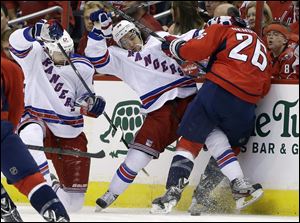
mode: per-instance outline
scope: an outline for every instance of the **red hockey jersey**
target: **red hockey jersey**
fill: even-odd
[[[7,120],[11,121],[14,125],[15,128],[21,117],[24,110],[24,100],[23,85],[24,77],[23,73],[21,69],[18,65],[11,61],[2,57],[1,58],[1,120]]]
[[[206,78],[212,81],[243,100],[256,104],[262,97],[266,95],[270,87],[271,74],[270,57],[268,56],[266,47],[256,33],[251,30],[234,26],[215,24],[207,28],[203,31],[202,35],[183,44],[179,49],[179,55],[184,59],[190,61],[200,61],[209,57],[210,57]]]

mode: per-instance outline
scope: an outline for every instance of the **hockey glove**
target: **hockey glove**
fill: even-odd
[[[96,118],[100,116],[103,112],[105,108],[106,102],[101,96],[90,95],[86,95],[87,94],[84,95],[75,101],[75,107],[77,107],[76,111],[77,110],[79,110],[82,115],[86,115],[87,116]]]
[[[58,21],[54,20],[48,20],[50,21],[45,20],[41,20],[35,24],[32,29],[32,37],[39,41],[52,42],[53,42],[63,36],[63,32],[64,30],[60,23]]]
[[[105,38],[111,38],[112,36],[112,22],[111,15],[112,14],[108,13],[102,9],[99,9],[98,11],[91,13],[90,18],[91,21],[94,22],[94,27],[97,29],[101,30],[102,33]]]
[[[185,41],[180,39],[176,39],[178,38],[174,36],[168,36],[164,37],[166,41],[162,42],[161,47],[162,50],[167,56],[175,59],[178,60],[178,59],[183,61],[185,59],[182,59],[179,55],[179,49],[181,45],[185,43]]]

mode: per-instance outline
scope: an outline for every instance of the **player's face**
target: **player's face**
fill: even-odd
[[[58,52],[54,52],[52,56],[52,61],[53,59],[54,64],[59,65],[65,65],[66,61],[66,59],[64,55],[62,54],[64,53]]]
[[[281,48],[287,43],[287,39],[281,33],[277,31],[269,31],[266,36],[267,36],[267,40],[268,48],[272,50],[282,49]]]
[[[130,50],[136,52],[140,51],[142,48],[142,41],[139,36],[136,32],[132,30],[132,31],[129,32],[124,36],[120,39],[120,43],[122,47],[128,50]]]

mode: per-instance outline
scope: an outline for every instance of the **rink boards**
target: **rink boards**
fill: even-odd
[[[245,175],[252,181],[262,183],[265,192],[264,197],[258,202],[248,208],[243,212],[251,214],[290,215],[299,215],[299,88],[298,84],[278,84],[273,84],[270,92],[267,97],[262,100],[257,109],[256,127],[250,141],[239,156],[240,162]],[[96,199],[105,192],[113,175],[126,156],[127,149],[119,140],[122,132],[118,131],[115,136],[106,118],[102,116],[97,119],[85,118],[85,129],[89,142],[88,147],[90,152],[96,152],[103,149],[107,155],[102,159],[92,159],[89,188],[86,199],[86,205],[94,205]],[[123,82],[112,79],[102,81],[95,81],[95,92],[106,99],[107,104],[106,111],[116,125],[122,127],[124,136],[128,141],[132,138],[143,122],[143,118],[139,113],[140,102],[135,93]],[[168,147],[158,160],[153,160],[145,169],[150,173],[149,177],[140,172],[135,181],[123,195],[119,197],[113,207],[126,207],[139,208],[150,207],[152,200],[164,192],[164,187],[173,153],[175,144]],[[202,151],[195,162],[194,170],[191,175],[190,185],[184,193],[178,206],[178,210],[186,210],[190,204],[193,189],[198,182],[210,157],[208,152]],[[215,195],[223,206],[229,206],[227,211],[231,212],[234,205],[230,192],[222,187],[216,190]],[[9,190],[18,201],[24,202],[24,197],[9,186]],[[226,182],[222,185],[226,187]]]

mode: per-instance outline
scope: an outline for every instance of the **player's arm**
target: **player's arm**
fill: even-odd
[[[96,69],[97,73],[108,74],[116,74],[120,68],[121,61],[113,55],[111,47],[108,47],[106,40],[107,39],[112,37],[112,22],[109,14],[101,9],[90,15],[90,19],[94,22],[94,26],[91,32],[89,32],[88,37],[87,45],[85,49],[85,54],[92,63]]]
[[[187,41],[180,39],[173,40],[169,45],[169,49],[172,55],[181,60],[186,61],[200,61],[206,59],[219,47],[219,43],[221,43],[224,38],[225,28],[221,25],[216,25],[211,26],[204,30],[198,33],[198,36]]]
[[[21,29],[19,29],[12,33],[9,39],[10,47],[10,51],[15,60],[22,66],[22,61],[26,60],[33,60],[35,59],[33,54],[37,52],[38,50],[42,51],[42,47],[35,41],[39,41],[42,45],[42,42],[53,42],[58,39],[63,35],[63,29],[61,25],[57,21],[53,20],[41,20],[34,25],[35,26],[31,26]]]

